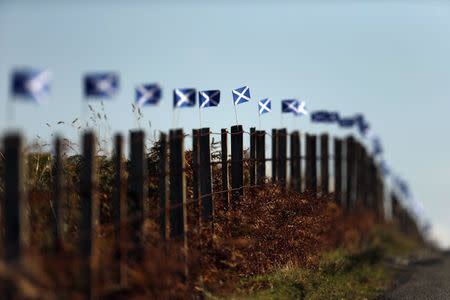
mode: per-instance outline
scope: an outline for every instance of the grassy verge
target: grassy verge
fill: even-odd
[[[354,247],[345,246],[338,249],[322,253],[318,258],[316,263],[309,267],[303,267],[292,263],[284,266],[272,272],[243,279],[239,288],[234,294],[223,296],[228,299],[372,299],[379,295],[388,288],[395,273],[384,264],[385,259],[392,256],[407,256],[419,247],[419,243],[413,239],[405,237],[393,229],[386,227],[375,227],[371,232],[364,246]]]

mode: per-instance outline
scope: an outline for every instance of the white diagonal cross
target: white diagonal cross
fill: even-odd
[[[249,88],[247,85],[241,93],[236,90],[233,90],[233,94],[234,94],[239,97],[234,101],[234,104],[239,104],[239,102],[242,98],[248,101],[250,101],[250,98],[245,95],[245,94]]]
[[[259,101],[260,109],[259,108],[259,112],[260,116],[264,111],[270,112],[271,110],[272,109],[267,106],[270,102],[270,99],[268,99],[265,101],[263,100]]]
[[[140,107],[142,106],[148,101],[154,97],[155,92],[156,92],[158,87],[156,86],[154,86],[150,89],[145,88],[143,85],[140,85],[135,88],[139,91],[139,92],[141,95],[137,102]]]
[[[34,97],[37,102],[40,102],[41,98],[41,97],[45,91],[48,87],[51,77],[51,73],[47,70],[43,70],[45,71],[40,72],[35,76],[27,81],[26,84],[26,88],[30,94]]]
[[[308,111],[306,109],[306,103],[303,101],[301,101],[297,109],[295,110],[297,114],[298,114],[302,113],[300,114],[308,115]]]
[[[207,107],[205,106],[210,102],[215,106],[219,105],[218,104],[215,100],[213,100],[214,97],[219,94],[219,91],[217,91],[215,92],[209,96],[206,92],[201,92],[201,94],[205,99],[205,101],[201,104],[201,108]]]
[[[106,78],[95,80],[95,86],[97,91],[99,92],[108,94],[108,96],[110,96],[114,94],[114,89],[113,84],[114,78],[112,74],[109,74]]]
[[[186,103],[190,104],[191,103],[189,99],[190,95],[195,91],[191,90],[187,93],[186,94],[182,93],[179,89],[176,89],[175,92],[178,97],[179,97],[179,101],[177,101],[176,106],[176,107],[180,107],[184,104],[182,103]]]

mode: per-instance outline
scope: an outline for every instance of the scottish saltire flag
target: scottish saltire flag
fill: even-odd
[[[196,100],[196,90],[192,88],[183,88],[181,89],[176,89],[174,90],[173,99],[173,107],[176,108],[191,107],[195,106]]]
[[[51,79],[51,75],[50,71],[46,70],[39,70],[29,68],[31,69],[18,69],[13,71],[12,75],[11,88],[11,92],[13,96],[33,100],[39,103],[43,100],[44,96],[48,94],[50,90]]]
[[[264,99],[263,99],[258,102],[258,107],[259,115],[260,115],[271,112],[271,100],[268,98]]]
[[[380,138],[376,136],[375,136],[371,138],[373,150],[373,155],[376,156],[383,153],[383,150]]]
[[[218,90],[210,90],[208,91],[200,91],[199,94],[199,104],[200,108],[211,107],[218,106],[218,105],[220,101],[220,91]]]
[[[119,74],[112,72],[101,72],[97,73],[89,73],[84,76],[84,91],[85,97],[92,98],[110,98],[114,96],[118,92],[119,88]]]
[[[347,118],[343,118],[339,117],[338,123],[340,127],[345,128],[350,128],[354,126],[356,122],[354,118],[351,117]]]
[[[292,113],[296,114],[298,109],[299,104],[298,100],[294,99],[289,99],[287,100],[282,100],[281,105],[282,103],[282,113]]]
[[[380,169],[381,173],[383,176],[384,177],[388,176],[390,174],[390,170],[385,160],[381,160],[379,164]]]
[[[297,101],[296,108],[295,115],[308,115],[308,111],[307,110],[305,101]]]
[[[361,135],[366,136],[370,127],[369,126],[369,125],[362,114],[358,114],[355,118],[358,129]]]
[[[337,112],[321,111],[316,111],[312,113],[311,114],[311,120],[312,122],[331,123],[337,122],[339,119],[339,115]]]
[[[145,105],[154,105],[158,104],[162,96],[162,91],[159,85],[157,84],[142,84],[135,87],[135,96],[136,100],[135,100],[138,106],[141,107]]]
[[[248,86],[246,86],[239,88],[235,89],[232,91],[234,103],[234,105],[236,105],[244,103],[250,101],[250,91]]]

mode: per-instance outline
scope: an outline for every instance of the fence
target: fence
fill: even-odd
[[[183,247],[187,247],[187,206],[191,205],[198,210],[198,223],[204,225],[215,223],[215,202],[220,201],[224,210],[236,210],[242,196],[266,185],[269,178],[282,189],[306,194],[311,197],[327,196],[349,213],[356,212],[360,209],[372,210],[380,222],[384,219],[384,186],[378,167],[363,145],[351,136],[344,139],[334,138],[330,147],[330,138],[326,133],[319,136],[307,134],[303,136],[297,131],[288,133],[286,129],[273,129],[270,133],[252,128],[247,133],[242,126],[236,125],[217,133],[211,132],[209,128],[194,129],[191,134],[185,134],[182,129],[170,130],[169,135],[161,132],[158,147],[158,198],[157,209],[160,235],[165,240],[175,241]],[[135,131],[130,133],[129,164],[125,166],[124,153],[124,138],[118,134],[114,139],[113,164],[114,173],[111,204],[112,228],[115,235],[114,254],[116,265],[113,271],[114,282],[125,282],[123,266],[125,258],[138,263],[143,259],[143,224],[150,214],[145,207],[145,202],[149,195],[146,180],[148,173],[144,131]],[[3,257],[6,263],[11,264],[19,262],[22,256],[22,241],[27,233],[23,217],[26,201],[23,186],[24,175],[23,162],[23,138],[15,133],[5,137],[3,141],[4,165],[4,194],[2,198],[2,225],[4,229]],[[79,187],[81,220],[79,227],[79,253],[84,263],[81,269],[83,294],[87,300],[93,298],[92,275],[92,258],[95,248],[99,210],[96,153],[96,137],[91,131],[83,135]],[[66,190],[63,177],[62,138],[55,138],[53,160],[52,203],[54,216],[51,223],[52,253],[59,253],[63,239],[63,203]],[[188,200],[186,189],[185,142],[187,137],[192,138],[192,196]],[[398,218],[404,231],[411,231],[415,224],[393,195],[393,215]],[[211,159],[211,136],[220,136],[220,159]],[[212,166],[220,167],[220,184],[213,184]],[[244,135],[249,135],[250,143],[248,151],[244,151]],[[271,158],[266,153],[266,141],[271,138]],[[132,249],[123,249],[125,241],[131,242]],[[267,163],[271,163],[271,175],[268,174]],[[123,224],[129,224],[128,237]],[[8,295],[8,287],[6,283],[4,295]],[[124,174],[127,169],[128,179]]]

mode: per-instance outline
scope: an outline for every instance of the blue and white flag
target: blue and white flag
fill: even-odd
[[[199,104],[200,108],[211,107],[217,106],[220,102],[220,91],[218,90],[211,90],[207,91],[200,91],[199,94]]]
[[[370,127],[366,120],[365,121],[364,115],[360,114],[357,114],[355,118],[357,126],[358,126],[359,133],[363,136],[366,136]]]
[[[331,123],[337,122],[339,119],[339,115],[337,112],[321,111],[316,111],[312,113],[311,114],[311,120],[312,122]]]
[[[380,170],[383,177],[385,177],[389,175],[390,175],[391,172],[390,169],[387,164],[385,160],[381,160],[379,163]]]
[[[100,98],[110,98],[114,96],[118,92],[119,88],[119,74],[112,72],[102,72],[98,73],[89,73],[84,76],[84,91],[85,97]]]
[[[294,99],[290,99],[286,100],[282,100],[281,105],[282,103],[282,113],[291,113],[297,114],[299,104],[298,100]]]
[[[373,154],[375,156],[379,155],[383,153],[383,149],[380,138],[378,136],[374,136],[371,138]]]
[[[183,88],[181,89],[176,89],[174,90],[173,99],[173,107],[176,108],[191,107],[195,106],[196,100],[196,90],[192,88]]]
[[[308,110],[307,110],[305,101],[297,101],[296,108],[295,115],[299,116],[302,115],[308,115]]]
[[[340,127],[345,128],[351,128],[355,125],[356,121],[353,117],[343,118],[339,117],[338,123]]]
[[[246,86],[239,88],[235,89],[232,91],[234,103],[234,105],[236,105],[244,103],[250,101],[250,91],[248,86]]]
[[[265,99],[263,99],[258,102],[258,107],[259,115],[260,115],[271,112],[271,99],[267,98]]]
[[[145,105],[154,105],[158,104],[162,96],[162,91],[159,85],[157,84],[143,84],[136,86],[135,91],[136,100],[135,100],[138,106],[141,107]]]
[[[51,75],[50,71],[46,70],[39,70],[29,68],[31,69],[22,69],[14,70],[12,74],[11,88],[11,92],[15,97],[19,97],[28,99],[32,99],[38,103],[42,102],[44,96],[48,95],[49,91],[50,91]]]

